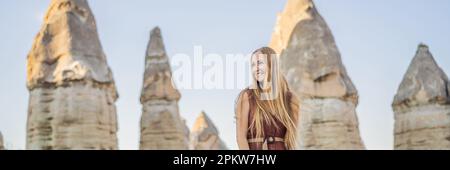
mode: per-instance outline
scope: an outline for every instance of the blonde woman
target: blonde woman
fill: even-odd
[[[299,115],[299,104],[298,100],[289,89],[288,85],[283,75],[281,75],[278,66],[278,59],[274,50],[268,47],[264,47],[255,51],[252,55],[251,60],[251,64],[253,81],[253,85],[243,90],[238,97],[236,104],[236,121],[237,141],[240,150],[291,150],[296,148],[296,127]]]

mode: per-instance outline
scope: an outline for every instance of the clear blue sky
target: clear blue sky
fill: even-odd
[[[120,97],[117,103],[119,122],[119,141],[120,149],[137,149],[139,140],[139,122],[141,111],[139,100],[144,68],[144,56],[151,28],[157,25],[161,27],[167,51],[171,56],[180,53],[192,55],[195,45],[201,45],[206,53],[226,54],[231,53],[251,53],[254,49],[269,44],[277,13],[283,9],[286,0],[234,0],[222,1],[192,0],[186,1],[176,0],[90,0],[90,5],[96,18],[101,41],[117,84]],[[348,72],[359,92],[360,102],[357,110],[359,118],[362,137],[368,149],[392,149],[393,141],[393,115],[390,105],[399,84],[420,42],[428,44],[436,60],[446,73],[450,75],[450,0],[372,0],[368,1],[354,0],[317,0],[316,5],[333,32]],[[25,149],[25,133],[28,98],[28,92],[25,86],[26,74],[26,56],[31,47],[34,37],[40,28],[43,16],[49,4],[50,0],[0,0],[0,109],[0,130],[8,147],[14,149]],[[230,148],[236,149],[234,116],[233,109],[235,98],[240,89],[233,90],[181,90],[180,112],[187,120],[189,127],[193,124],[196,116],[203,110],[209,115],[219,129],[222,137]]]

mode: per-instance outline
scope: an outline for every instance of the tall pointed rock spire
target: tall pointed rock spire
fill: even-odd
[[[393,106],[410,106],[427,104],[434,103],[441,103],[445,104],[450,102],[449,90],[450,84],[446,74],[443,71],[438,65],[434,59],[430,51],[428,46],[424,44],[419,44],[416,54],[411,63],[401,83],[397,93],[394,99]]]
[[[30,92],[27,129],[27,149],[117,149],[117,126],[115,102],[118,97],[113,77],[100,43],[94,17],[86,0],[52,0],[41,29],[34,41],[33,46],[28,56],[27,69],[27,86]]]
[[[227,148],[224,143],[220,138],[219,136],[219,132],[216,127],[212,121],[206,114],[203,110],[197,118],[193,127],[191,131],[191,149],[196,150],[226,150]]]
[[[275,28],[273,32],[271,41],[269,45],[272,48],[278,53],[280,53],[287,47],[291,34],[298,22],[312,18],[310,11],[309,10],[313,8],[314,4],[311,0],[288,0],[285,8],[282,12],[278,14],[277,20]]]
[[[394,149],[450,149],[450,83],[447,76],[437,64],[429,50],[429,47],[421,43],[404,77],[394,98],[392,106],[395,113],[395,126],[394,130],[395,140]]]
[[[179,91],[175,88],[172,82],[172,74],[168,56],[167,56],[163,42],[160,28],[156,27],[151,31],[150,36],[150,40],[148,44],[145,61],[145,65],[144,82],[142,91],[141,96],[141,103],[150,100],[156,100],[160,99],[165,100],[172,100],[177,101],[180,99],[180,95]]]
[[[167,58],[167,56],[161,33],[161,31],[159,27],[156,27],[151,31],[150,36],[150,41],[148,44],[146,54],[146,62],[147,62],[153,59],[163,59]]]
[[[27,84],[29,89],[31,89],[49,84],[62,85],[66,82],[82,80],[90,80],[101,83],[113,83],[113,78],[111,72],[107,64],[105,55],[99,40],[95,20],[86,0],[52,0],[48,10],[42,27],[35,39],[32,49],[29,54],[28,59],[28,73]]]
[[[143,149],[155,150],[160,149],[188,149],[188,144],[189,140],[184,121],[180,116],[178,106],[178,102],[180,98],[180,94],[172,82],[172,74],[168,57],[165,50],[160,30],[157,26],[151,32],[145,59],[145,69],[143,86],[140,99],[143,107],[141,121],[141,131],[140,148]]]
[[[283,16],[285,18],[300,18],[295,15],[302,16],[301,19],[287,20],[292,22],[299,21],[296,23],[290,23],[287,25],[295,25],[290,36],[288,43],[282,53],[280,58],[281,67],[289,83],[291,89],[298,95],[301,100],[300,114],[299,139],[301,149],[363,149],[365,148],[359,133],[359,125],[355,109],[358,103],[358,94],[356,89],[348,75],[342,62],[340,54],[335,43],[333,35],[322,17],[318,12],[314,4],[311,0],[289,0],[286,7],[284,15],[293,14],[291,17]],[[283,28],[283,25],[277,27]],[[301,11],[293,10],[297,9]]]

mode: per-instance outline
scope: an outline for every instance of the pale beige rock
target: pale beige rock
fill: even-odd
[[[395,134],[394,145],[394,149],[450,149],[450,84],[448,78],[443,71],[437,64],[429,50],[428,46],[421,44],[418,48],[416,55],[412,61],[401,83],[392,105],[394,111],[395,119],[394,136]]]
[[[341,150],[343,149],[347,150],[362,149],[366,149],[360,135],[358,125],[359,125],[356,112],[356,106],[354,103],[336,98],[316,98],[314,99],[307,99],[301,100],[300,109],[300,113],[301,115],[298,132],[299,138],[299,149],[315,150],[318,149],[337,149]]]
[[[207,116],[205,112],[202,111],[199,116],[198,116],[194,125],[191,131],[191,137],[190,148],[193,150],[227,150],[227,148],[225,144],[220,138],[219,133],[216,127],[209,117]]]
[[[88,80],[100,83],[113,83],[112,75],[106,61],[106,57],[102,49],[98,36],[95,20],[86,0],[52,0],[49,8],[45,17],[44,23],[34,42],[33,47],[28,56],[28,73],[27,84],[28,88],[32,89],[50,84],[59,85],[64,85],[65,82]]]
[[[86,0],[52,0],[48,10],[41,30],[36,37],[32,48],[28,56],[27,69],[27,86],[30,92],[27,129],[27,149],[117,149],[117,121],[115,103],[118,97],[112,74],[108,65],[98,37],[95,20]]]
[[[0,150],[4,150],[5,148],[4,147],[3,136],[1,132],[0,133]]]
[[[275,50],[279,54],[286,48],[291,35],[293,30],[297,23],[303,20],[310,19],[311,17],[309,12],[308,14],[308,10],[314,5],[311,0],[288,0],[286,5],[284,11],[278,14],[275,28],[273,32],[271,41],[269,46]]]
[[[157,27],[152,30],[150,37],[150,41],[148,44],[146,55],[145,66],[144,80],[143,87],[141,95],[141,102],[152,100],[168,100],[172,101],[180,99],[180,94],[173,84],[172,79],[172,75],[168,57],[166,53],[162,38],[160,29]]]
[[[182,119],[182,121],[184,125],[184,132],[186,139],[190,140],[190,131],[189,127],[188,127],[185,119]]]
[[[298,14],[290,17],[284,16],[284,18],[301,18],[294,27],[287,46],[283,51],[280,57],[281,63],[281,67],[289,83],[290,88],[300,97],[299,149],[364,149],[365,147],[359,133],[359,125],[355,109],[358,103],[358,96],[357,91],[347,74],[340,55],[331,32],[324,20],[318,12],[313,2],[309,0],[289,0],[284,15]],[[279,23],[278,28],[289,28],[295,23],[284,23],[290,21],[297,21],[293,19],[288,19]],[[275,41],[278,33],[275,32]],[[287,24],[287,27],[281,24]]]
[[[141,128],[140,149],[147,150],[151,150],[188,149],[189,135],[185,122],[180,116],[178,108],[178,102],[180,98],[180,94],[172,82],[172,74],[168,57],[165,51],[160,29],[157,27],[152,30],[151,33],[146,55],[145,66],[144,81],[140,99],[143,106],[141,121]]]

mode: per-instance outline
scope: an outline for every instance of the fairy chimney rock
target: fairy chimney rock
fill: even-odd
[[[310,12],[308,11],[315,7],[311,0],[288,0],[284,10],[278,14],[276,23],[269,46],[274,49],[277,53],[281,53],[287,46],[291,35],[293,30],[297,23],[303,20],[309,19],[312,17]]]
[[[115,102],[118,96],[112,74],[106,60],[99,38],[94,17],[86,0],[52,0],[43,22],[41,29],[37,35],[27,59],[27,86],[30,94],[29,103],[27,129],[27,149],[117,149],[117,124]]]
[[[150,36],[150,40],[148,44],[147,49],[145,60],[145,65],[144,82],[142,91],[141,96],[141,103],[151,100],[159,100],[178,101],[180,98],[180,93],[175,87],[172,81],[172,74],[168,56],[167,56],[163,42],[160,28],[156,26],[151,32]]]
[[[184,120],[180,117],[178,106],[178,101],[180,98],[180,94],[172,82],[172,74],[169,62],[169,59],[166,53],[161,34],[161,30],[156,26],[151,32],[146,54],[145,59],[145,68],[143,84],[140,101],[143,107],[141,121],[141,128],[140,149],[149,150],[188,149],[188,134]]]
[[[203,110],[197,118],[193,127],[191,131],[191,149],[198,150],[226,150],[227,148],[222,140],[220,139],[219,132],[216,127],[212,121],[206,114]]]
[[[450,84],[448,78],[441,68],[437,64],[429,50],[428,45],[420,44],[416,53],[402,81],[394,98],[392,105],[395,117],[395,125],[394,130],[395,140],[394,149],[450,149],[450,88]]]
[[[302,115],[299,126],[299,148],[304,149],[365,149],[364,145],[359,132],[359,124],[355,110],[358,103],[358,93],[354,85],[348,75],[342,62],[340,53],[336,45],[331,31],[311,0],[288,0],[287,5],[279,20],[279,24],[276,29],[273,40],[276,40],[278,36],[282,36],[279,40],[287,41],[287,45],[280,44],[286,47],[281,54],[280,58],[281,68],[292,90],[299,96],[301,104],[300,111]],[[278,29],[287,29],[292,27],[292,31],[288,30],[277,33]],[[290,31],[289,40],[284,39]]]

